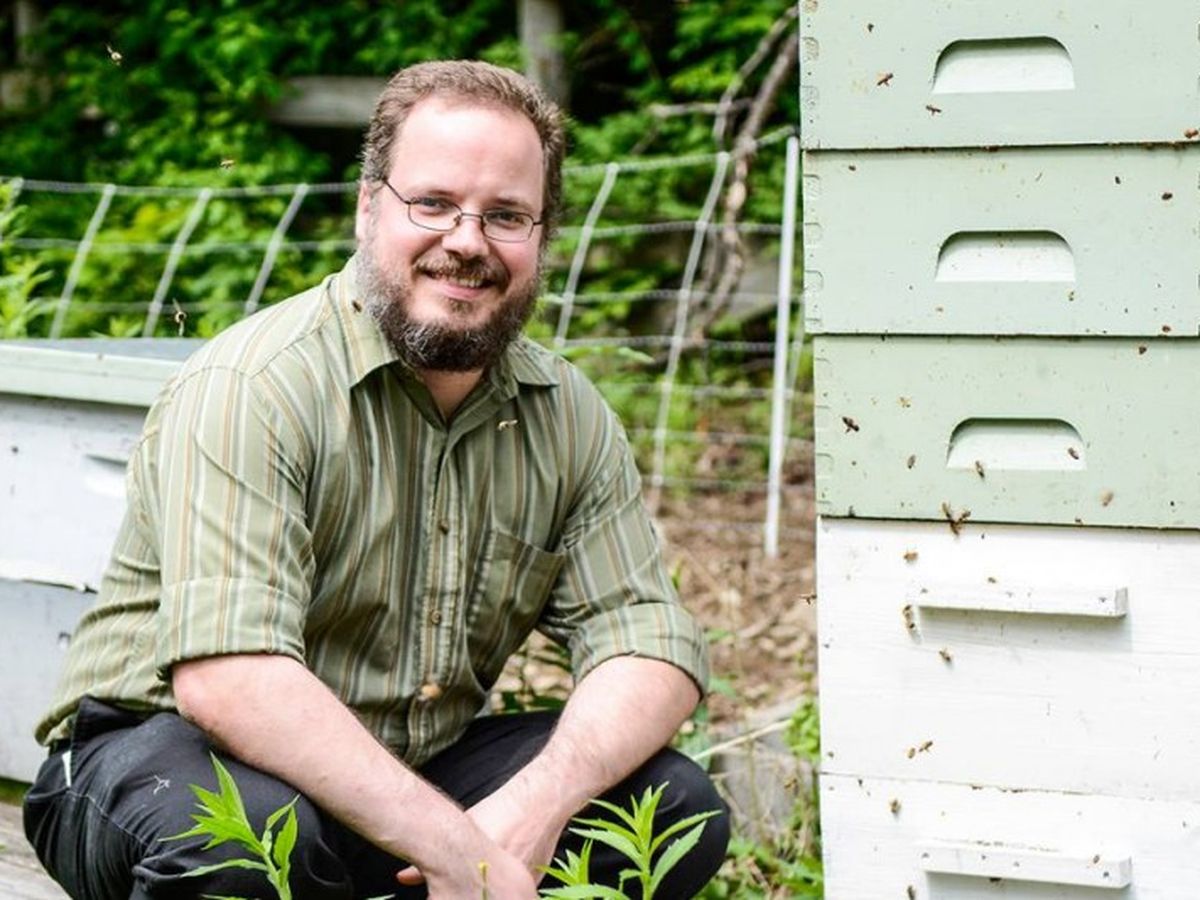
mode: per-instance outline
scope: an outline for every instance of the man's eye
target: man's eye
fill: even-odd
[[[491,223],[504,227],[512,227],[523,226],[526,222],[528,218],[525,214],[519,212],[508,210],[491,210],[486,213],[486,219]]]
[[[450,209],[450,204],[446,201],[433,197],[419,197],[412,200],[412,205],[424,212],[431,212],[433,213],[444,212]]]

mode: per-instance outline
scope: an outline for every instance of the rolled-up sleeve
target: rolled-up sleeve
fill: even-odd
[[[303,629],[313,575],[312,543],[304,512],[304,477],[297,460],[295,433],[288,429],[279,410],[262,400],[249,376],[232,369],[208,368],[188,376],[176,386],[163,411],[155,464],[159,470],[158,516],[161,523],[161,595],[157,621],[156,668],[164,679],[173,663],[188,659],[224,654],[277,653],[304,661]]]
[[[702,629],[681,603],[667,571],[658,538],[642,500],[639,474],[623,431],[606,407],[598,417],[602,432],[589,445],[596,449],[593,469],[582,481],[582,495],[574,505],[564,530],[565,563],[539,627],[545,634],[570,646],[573,672],[577,681],[602,662],[616,656],[631,655],[667,661],[687,673],[704,693],[708,680],[707,648]]]

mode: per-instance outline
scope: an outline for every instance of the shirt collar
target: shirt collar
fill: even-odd
[[[559,384],[559,377],[556,371],[557,357],[522,335],[508,347],[486,376],[504,396],[516,396],[518,384],[536,386],[554,386]]]
[[[394,363],[407,366],[384,336],[375,320],[367,310],[357,284],[357,253],[347,261],[343,269],[333,277],[332,293],[335,311],[345,334],[352,385],[358,384],[376,369]],[[559,384],[555,356],[523,336],[512,343],[493,367],[484,376],[504,396],[515,396],[519,385],[552,386]]]
[[[357,385],[375,370],[400,360],[398,354],[386,339],[361,298],[357,283],[357,254],[351,256],[342,270],[333,276],[331,291],[335,315],[341,324],[344,336],[352,386]]]

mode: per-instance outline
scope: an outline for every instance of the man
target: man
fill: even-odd
[[[52,751],[25,803],[26,831],[48,869],[75,897],[262,896],[262,875],[236,867],[196,878],[185,872],[237,854],[227,845],[204,851],[203,839],[163,840],[191,827],[191,782],[213,786],[209,749],[228,761],[255,824],[299,793],[300,840],[292,861],[294,895],[305,900],[380,895],[480,898],[530,900],[573,815],[599,794],[623,805],[646,786],[669,782],[659,826],[721,805],[703,772],[664,746],[696,705],[706,676],[703,635],[677,602],[640,499],[639,482],[623,432],[594,389],[569,365],[518,336],[539,292],[540,263],[560,202],[564,134],[558,110],[519,75],[481,63],[420,64],[398,73],[381,96],[367,136],[356,214],[357,254],[340,274],[226,331],[189,360],[153,406],[128,470],[128,509],[97,604],[79,625],[56,702],[37,732]],[[563,714],[477,717],[505,661],[534,627],[570,646],[577,684]],[[724,814],[708,822],[700,845],[674,872],[658,896],[688,898],[713,874],[723,855],[729,827]],[[624,860],[598,846],[592,875],[615,885]]]

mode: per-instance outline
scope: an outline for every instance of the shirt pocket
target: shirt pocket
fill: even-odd
[[[508,657],[519,648],[538,620],[565,562],[565,554],[546,551],[498,529],[493,529],[486,537],[480,558],[475,587],[467,611],[467,633],[471,663],[478,681],[485,690],[490,689],[499,675]]]

